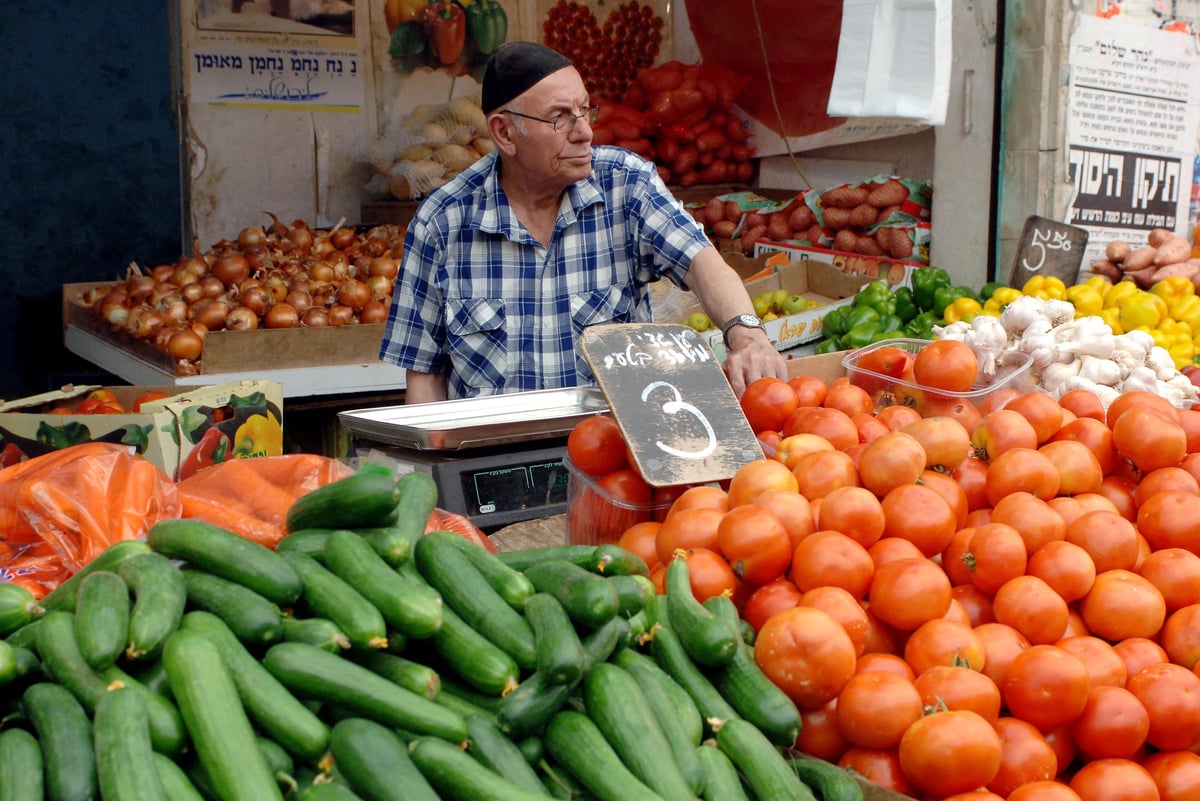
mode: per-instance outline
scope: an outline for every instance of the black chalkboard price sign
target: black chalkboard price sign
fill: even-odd
[[[652,486],[665,486],[729,479],[742,466],[764,454],[721,368],[706,341],[688,326],[652,323],[596,325],[583,331],[581,348],[625,438],[639,471]]]
[[[1076,283],[1088,240],[1088,233],[1085,229],[1065,224],[1033,214],[1026,220],[1008,284],[1019,289],[1031,278],[1037,275],[1058,277],[1068,286]]]

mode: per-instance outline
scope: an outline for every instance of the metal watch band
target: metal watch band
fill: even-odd
[[[727,349],[729,346],[728,335],[730,330],[736,326],[759,329],[763,329],[764,327],[760,319],[753,315],[749,314],[739,314],[731,318],[723,325],[721,329],[723,341]]]

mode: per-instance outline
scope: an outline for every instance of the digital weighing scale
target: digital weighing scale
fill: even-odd
[[[352,455],[389,464],[399,473],[417,470],[431,474],[438,488],[438,507],[464,515],[487,534],[516,522],[565,513],[569,473],[563,463],[568,433],[583,418],[608,411],[608,403],[598,388],[588,387],[514,393],[422,404],[391,406],[338,412],[339,420],[351,436]]]

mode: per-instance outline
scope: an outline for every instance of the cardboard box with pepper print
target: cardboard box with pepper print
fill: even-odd
[[[178,481],[201,469],[229,459],[282,454],[283,390],[280,383],[262,380],[245,380],[179,390],[178,386],[66,386],[59,390],[0,403],[0,467],[82,442],[105,441],[126,444]]]

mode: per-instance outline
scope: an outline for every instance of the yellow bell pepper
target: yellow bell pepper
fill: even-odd
[[[1161,310],[1155,301],[1162,302],[1160,298],[1148,292],[1137,290],[1120,304],[1120,319],[1122,327],[1125,331],[1142,327],[1149,329],[1156,328],[1165,313],[1165,302]]]
[[[1107,323],[1114,333],[1118,335],[1125,332],[1120,320],[1120,309],[1115,307],[1110,308],[1105,308],[1101,311],[1099,316]]]
[[[1157,282],[1152,286],[1150,291],[1170,303],[1173,298],[1177,298],[1195,295],[1195,288],[1191,279],[1180,275],[1168,277]]]
[[[1022,296],[1021,291],[1013,287],[1004,286],[997,289],[989,299],[989,302],[995,300],[1000,304],[1001,308]]]
[[[240,458],[255,456],[280,455],[282,451],[282,427],[272,412],[268,411],[264,414],[253,414],[237,429],[234,439],[234,456]]]
[[[960,321],[969,322],[984,308],[977,300],[967,297],[961,297],[956,299],[947,306],[944,312],[944,321],[948,324]]]
[[[1168,351],[1177,370],[1182,370],[1186,365],[1193,364],[1193,360],[1196,354],[1196,349],[1194,343],[1190,340],[1175,344],[1168,347]]]
[[[1093,288],[1103,296],[1106,291],[1113,286],[1113,282],[1104,276],[1098,275],[1094,275],[1093,277],[1086,280],[1083,285]]]
[[[1075,305],[1076,316],[1091,316],[1099,314],[1103,307],[1103,297],[1099,291],[1085,284],[1079,284],[1066,289],[1065,299]]]
[[[1121,281],[1114,284],[1104,295],[1104,308],[1118,308],[1125,299],[1135,294],[1139,291],[1136,285],[1131,281]]]
[[[1168,302],[1168,310],[1171,318],[1187,324],[1194,332],[1200,328],[1200,297],[1195,294],[1178,298],[1172,303]]]

